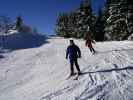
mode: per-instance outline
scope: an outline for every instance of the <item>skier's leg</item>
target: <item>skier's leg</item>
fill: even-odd
[[[95,49],[92,47],[93,54],[94,53],[96,53]]]
[[[95,49],[93,47],[93,52],[96,53]]]
[[[71,73],[70,74],[71,76],[74,75],[74,61],[72,60],[70,60],[70,69]]]
[[[77,59],[74,60],[77,71],[78,69],[78,73],[79,75],[80,71],[79,65]]]
[[[89,46],[90,52],[92,52],[91,46],[90,48]]]
[[[95,51],[93,47],[91,43],[90,46],[90,50],[94,55]]]

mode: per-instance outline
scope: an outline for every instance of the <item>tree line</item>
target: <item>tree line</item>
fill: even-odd
[[[81,0],[81,2],[79,8],[78,8],[73,11],[67,12],[63,12],[59,14],[56,22],[55,31],[57,35],[63,37],[67,38],[71,37],[78,38],[84,38],[85,34],[88,33],[97,41],[114,40],[126,40],[133,32],[133,8],[132,1],[130,0],[106,0],[105,5],[103,8],[99,8],[98,15],[93,14],[92,7],[91,9],[92,5],[91,0]]]

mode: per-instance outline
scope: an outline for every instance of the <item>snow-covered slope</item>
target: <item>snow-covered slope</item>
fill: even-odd
[[[8,53],[4,53],[4,58],[0,59],[0,100],[133,100],[133,42],[126,41],[122,42],[109,42],[97,43],[94,47],[99,52],[95,55],[92,55],[89,51],[84,45],[84,40],[75,40],[76,44],[81,48],[82,53],[82,57],[79,61],[79,64],[84,75],[80,76],[78,80],[66,79],[70,73],[68,61],[65,58],[65,50],[69,42],[67,39],[57,38],[48,39],[49,43],[45,44],[41,47],[28,49],[18,50]]]
[[[20,49],[32,48],[40,46],[44,43],[46,43],[46,37],[41,35],[32,33],[18,32],[14,30],[13,32],[13,30],[11,31],[10,32],[6,34],[0,35],[0,47],[4,48],[5,49],[15,50]]]

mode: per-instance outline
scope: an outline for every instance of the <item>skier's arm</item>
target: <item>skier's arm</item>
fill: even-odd
[[[66,53],[66,60],[68,58],[69,52],[69,48],[67,48]]]
[[[81,52],[79,47],[77,47],[78,55],[80,59],[81,57]]]
[[[85,44],[86,47],[88,45],[88,41],[86,39]]]
[[[95,40],[91,40],[92,42],[92,43],[96,44]]]

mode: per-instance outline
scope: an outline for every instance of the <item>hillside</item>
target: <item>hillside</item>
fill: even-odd
[[[66,79],[70,73],[69,68],[69,64],[65,57],[65,52],[66,48],[69,43],[68,39],[54,37],[54,38],[47,39],[47,43],[46,43],[41,46],[34,48],[22,49],[18,49],[12,52],[5,53],[1,53],[3,56],[3,58],[0,58],[0,100],[133,100],[133,94],[132,96],[133,90],[133,42],[128,41],[112,42],[97,42],[94,46],[98,53],[94,55],[91,54],[88,48],[85,47],[83,40],[75,40],[75,43],[81,48],[82,56],[79,60],[79,64],[82,71],[85,75],[80,76],[79,79],[80,80]]]
[[[13,32],[13,30],[8,33],[0,35],[0,48],[8,49],[9,50],[13,50],[24,49],[38,47],[44,44],[44,43],[48,43],[44,40],[46,40],[46,37],[42,35],[32,33],[18,32],[14,30]]]

